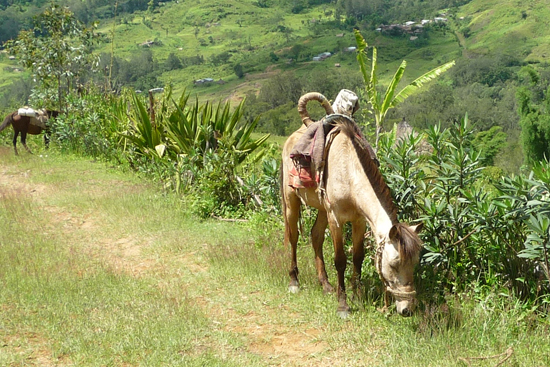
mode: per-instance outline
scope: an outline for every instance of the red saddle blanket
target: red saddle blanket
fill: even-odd
[[[317,187],[318,183],[312,174],[311,161],[309,157],[303,156],[298,159],[294,159],[294,164],[291,168],[289,172],[289,186],[290,186],[296,189],[301,188],[306,188]]]

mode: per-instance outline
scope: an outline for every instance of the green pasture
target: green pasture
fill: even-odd
[[[530,62],[542,62],[549,61],[547,51],[550,44],[550,40],[547,27],[541,26],[550,15],[550,11],[546,2],[542,1],[523,2],[514,0],[502,1],[492,0],[488,1],[473,1],[460,8],[458,15],[466,17],[473,36],[468,37],[465,42],[467,49],[477,53],[506,54],[518,55]]]
[[[337,318],[335,296],[323,294],[316,281],[312,252],[304,236],[298,250],[302,291],[294,296],[287,291],[288,253],[282,245],[282,218],[268,218],[263,214],[246,222],[202,221],[188,214],[185,203],[172,194],[162,192],[152,183],[108,165],[88,159],[44,151],[37,145],[35,155],[14,156],[10,146],[3,146],[0,153],[0,366],[55,365],[101,366],[110,365],[231,366],[394,366],[435,366],[494,365],[509,355],[503,366],[544,366],[550,364],[548,319],[503,295],[484,293],[450,297],[444,305],[423,305],[414,317],[406,319],[393,314],[386,316],[375,310],[378,303],[371,300],[353,302],[353,314],[347,321]],[[327,264],[332,262],[331,245],[326,243]],[[334,281],[335,271],[329,266],[329,277]],[[496,356],[480,361],[469,358]]]

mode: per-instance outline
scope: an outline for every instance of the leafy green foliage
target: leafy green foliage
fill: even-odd
[[[407,85],[398,92],[396,92],[397,87],[402,78],[407,64],[403,61],[392,78],[383,96],[378,91],[378,86],[377,71],[378,67],[377,58],[377,51],[376,46],[372,48],[371,64],[370,73],[367,67],[368,58],[366,52],[368,45],[359,30],[355,30],[355,35],[357,46],[357,59],[365,85],[366,98],[370,108],[369,112],[373,115],[376,126],[376,138],[375,147],[378,147],[379,138],[384,121],[389,110],[402,102],[413,93],[429,81],[437,77],[449,69],[454,65],[454,61],[449,62],[434,69],[422,75]]]
[[[540,77],[537,76],[535,70],[531,69],[530,80],[531,78],[531,87],[522,87],[517,90],[516,95],[518,103],[518,111],[521,117],[520,121],[522,142],[526,160],[530,164],[536,163],[542,160],[550,158],[550,118],[548,114],[550,105],[550,97],[546,90],[542,93],[538,92],[543,96],[537,96],[537,89],[539,89]]]
[[[44,88],[57,88],[59,109],[62,109],[63,87],[67,87],[70,92],[87,72],[93,71],[98,62],[91,49],[97,37],[93,30],[95,23],[91,28],[86,27],[76,19],[73,13],[67,8],[51,3],[49,7],[35,19],[34,30],[21,32],[15,41],[8,42],[8,46],[14,54],[18,56],[23,66],[31,70],[37,82]]]
[[[270,135],[264,135],[256,139],[251,137],[259,119],[243,122],[244,100],[233,111],[228,103],[219,103],[216,107],[210,102],[200,105],[197,99],[194,103],[189,103],[189,94],[183,93],[177,102],[172,99],[171,89],[167,87],[160,102],[153,102],[150,95],[150,106],[147,108],[141,97],[132,91],[128,92],[129,102],[133,108],[128,112],[124,111],[124,104],[118,104],[115,115],[122,125],[128,126],[126,132],[122,134],[129,144],[126,148],[127,156],[133,167],[137,168],[151,163],[166,172],[160,176],[181,193],[186,192],[190,194],[192,205],[200,216],[227,215],[242,205],[246,206],[251,199],[244,194],[237,176],[239,167],[250,157],[254,163],[263,153],[262,146]]]
[[[547,194],[549,186],[548,163],[542,165],[528,177],[521,176],[500,178],[492,181],[484,175],[484,160],[483,145],[476,143],[476,135],[470,127],[467,116],[449,129],[432,128],[424,135],[412,136],[394,145],[391,135],[383,137],[379,155],[386,179],[394,193],[402,220],[409,221],[418,219],[424,223],[425,252],[422,257],[421,287],[449,292],[466,291],[473,284],[507,288],[517,296],[534,301],[539,294],[547,297],[550,292],[550,279],[548,275],[548,230],[546,218],[549,212],[550,202]],[[429,153],[419,153],[419,147],[428,145]]]
[[[115,119],[112,119],[113,107],[118,101],[113,97],[106,98],[99,94],[92,93],[82,96],[73,94],[67,95],[67,107],[66,111],[50,122],[51,126],[52,141],[61,151],[75,153],[102,159],[120,161],[120,155],[118,149],[121,139],[120,134],[121,128]]]

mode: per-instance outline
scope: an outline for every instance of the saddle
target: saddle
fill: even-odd
[[[308,126],[307,130],[300,138],[293,148],[290,157],[294,163],[289,172],[290,180],[289,185],[294,188],[303,188],[318,187],[320,180],[320,170],[321,170],[328,151],[325,147],[326,137],[334,127],[331,123],[327,123],[327,119],[323,119]]]
[[[35,110],[27,106],[19,108],[17,112],[18,116],[25,116],[30,118],[29,121],[30,124],[46,129],[46,123],[48,120],[48,116],[45,109]]]

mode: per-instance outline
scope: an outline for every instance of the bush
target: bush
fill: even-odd
[[[401,220],[408,221],[419,219],[424,223],[425,250],[422,256],[421,289],[440,290],[434,296],[471,290],[474,285],[508,290],[523,299],[532,301],[548,299],[550,293],[548,255],[550,248],[550,223],[547,219],[550,209],[550,199],[548,193],[550,189],[550,165],[546,162],[528,176],[521,176],[490,179],[484,173],[483,154],[475,143],[475,135],[466,117],[448,129],[442,130],[436,126],[429,130],[425,136],[411,137],[395,145],[390,135],[381,140],[379,155],[387,182],[394,193]],[[418,146],[428,143],[432,150],[426,154],[417,154]]]

